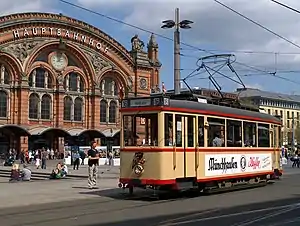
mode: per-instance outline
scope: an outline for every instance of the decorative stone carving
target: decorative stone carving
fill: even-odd
[[[145,78],[141,78],[140,81],[140,89],[147,89],[148,83],[147,85],[147,80]]]
[[[61,85],[62,85],[64,81],[64,78],[62,74],[58,74],[57,79],[57,80],[60,86]]]
[[[3,48],[3,51],[13,55],[23,63],[28,56],[29,56],[32,51],[40,42],[36,41],[26,41],[28,42],[17,43],[19,44],[13,43]]]
[[[96,73],[96,74],[98,73],[104,68],[108,66],[110,66],[110,64],[111,63],[107,62],[101,58],[99,54],[94,53],[90,53],[89,51],[88,55],[93,66]]]
[[[132,51],[134,51],[138,52],[142,51],[145,45],[143,41],[139,39],[138,35],[137,34],[133,37],[132,37],[131,41],[132,47]]]
[[[132,90],[133,84],[133,80],[131,76],[128,76],[128,87],[127,87],[131,92]]]

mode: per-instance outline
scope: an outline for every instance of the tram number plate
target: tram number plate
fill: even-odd
[[[139,179],[132,179],[132,183],[135,185],[141,185],[141,180]]]

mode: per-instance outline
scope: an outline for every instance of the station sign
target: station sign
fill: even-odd
[[[272,171],[272,157],[271,153],[250,154],[205,154],[205,176],[224,176],[237,174],[248,173],[254,173],[259,172]]]
[[[14,39],[25,38],[40,37],[47,36],[59,38],[64,38],[79,42],[87,45],[105,53],[107,53],[109,49],[105,46],[98,40],[92,38],[87,35],[79,33],[75,31],[68,30],[63,28],[45,27],[29,27],[31,28],[16,29],[12,31],[12,34]]]

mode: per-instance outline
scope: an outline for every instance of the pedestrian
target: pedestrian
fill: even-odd
[[[86,157],[86,154],[84,150],[80,152],[81,164],[82,165],[84,165],[84,161]]]
[[[74,171],[76,167],[77,171],[78,170],[80,162],[80,156],[77,150],[73,155],[73,167]]]
[[[95,141],[92,141],[91,144],[91,148],[88,152],[88,185],[90,189],[96,189],[97,175],[97,168],[99,164],[99,154],[97,150],[96,149],[96,145],[97,145]]]
[[[41,166],[42,164],[41,168],[43,169],[46,169],[46,161],[49,155],[47,150],[44,148],[43,148],[41,154],[42,163]]]
[[[40,168],[40,160],[39,156],[36,156],[35,165],[37,170],[38,169]]]

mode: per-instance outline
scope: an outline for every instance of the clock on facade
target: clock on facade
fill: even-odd
[[[62,71],[68,64],[68,60],[66,55],[63,53],[54,52],[49,55],[49,62],[54,69],[58,71]]]
[[[147,87],[147,80],[145,78],[141,78],[140,81],[140,88],[142,89],[146,89]]]

